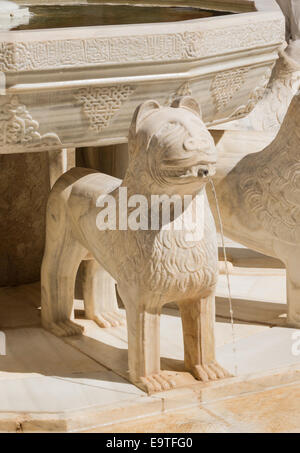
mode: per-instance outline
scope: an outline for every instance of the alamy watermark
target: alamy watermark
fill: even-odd
[[[118,195],[118,207],[115,197],[106,193],[98,197],[96,206],[102,208],[98,214],[96,220],[96,225],[99,230],[131,230],[135,231],[140,230],[171,230],[184,231],[186,241],[201,240],[204,232],[204,216],[205,202],[204,193],[201,192],[194,196],[190,195],[181,196],[176,194],[170,195],[165,194],[159,195],[152,194],[148,197],[141,194],[135,194],[128,197],[127,187],[120,187]]]

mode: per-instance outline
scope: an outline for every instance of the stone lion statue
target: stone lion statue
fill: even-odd
[[[215,361],[214,328],[214,295],[218,272],[217,243],[215,225],[206,196],[205,185],[215,168],[216,154],[214,143],[201,118],[199,106],[192,97],[184,97],[174,101],[171,107],[162,107],[155,101],[148,101],[139,106],[134,114],[129,133],[129,165],[124,181],[89,169],[75,168],[64,174],[56,183],[50,195],[47,210],[46,246],[42,267],[42,325],[58,336],[81,335],[83,328],[71,320],[75,276],[81,260],[93,257],[86,269],[84,294],[86,315],[103,327],[117,323],[120,319],[115,301],[113,279],[117,282],[118,290],[126,309],[128,333],[129,379],[150,393],[172,388],[177,385],[173,374],[160,370],[160,312],[163,305],[174,300],[179,306],[183,326],[185,361],[185,369],[200,380],[205,381],[223,378],[229,374]],[[179,214],[174,203],[170,203],[169,218],[163,217],[163,203],[158,203],[158,216],[152,214],[153,195],[166,199],[175,196],[177,201],[189,196],[187,205]],[[98,280],[98,289],[105,300],[97,306],[93,287],[93,276],[100,272],[103,277]],[[122,199],[125,190],[130,199],[126,221],[132,225],[124,228],[124,207]],[[200,207],[200,222],[191,221],[197,209],[197,202]],[[182,219],[188,210],[192,215],[177,228],[175,223]],[[149,226],[150,217],[155,225]]]
[[[300,271],[299,267],[300,259],[300,93],[293,99],[278,134],[271,144],[261,151],[256,153],[250,154],[240,160],[230,172],[220,181],[216,187],[225,235],[256,251],[279,259],[286,265],[287,277],[287,301],[288,305],[287,324],[292,327],[300,328]]]

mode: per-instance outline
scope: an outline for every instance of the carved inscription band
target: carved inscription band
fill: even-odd
[[[248,24],[239,24],[221,29],[167,34],[105,37],[81,39],[70,39],[24,42],[0,42],[0,70],[4,72],[13,72],[89,66],[101,64],[115,64],[129,62],[147,62],[189,60],[220,54],[230,51],[239,50],[260,46],[281,43],[284,39],[284,28],[280,19]]]

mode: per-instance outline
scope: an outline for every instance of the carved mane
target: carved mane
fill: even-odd
[[[250,210],[255,216],[264,229],[275,237],[290,243],[300,243],[300,121],[300,95],[294,97],[280,130],[273,142],[266,148],[260,152],[246,156],[233,170],[234,174],[239,174],[241,179],[239,185],[243,193],[245,208]]]

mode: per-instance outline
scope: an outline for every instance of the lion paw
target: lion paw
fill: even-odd
[[[117,311],[111,311],[113,312],[108,312],[96,314],[93,318],[94,321],[102,328],[116,327],[125,324],[125,318],[123,314]]]
[[[55,335],[61,337],[80,335],[82,335],[84,331],[84,327],[77,324],[70,320],[66,320],[59,322],[55,323],[51,323],[45,326],[45,328]]]
[[[214,361],[209,363],[199,365],[195,365],[192,371],[193,376],[197,379],[204,382],[207,382],[211,380],[223,379],[231,376],[231,374],[220,366],[217,362]]]
[[[146,377],[141,377],[140,380],[142,384],[143,389],[148,393],[150,394],[163,391],[172,389],[176,387],[176,383],[172,375],[169,375],[165,372],[161,372],[159,373],[150,375]]]

